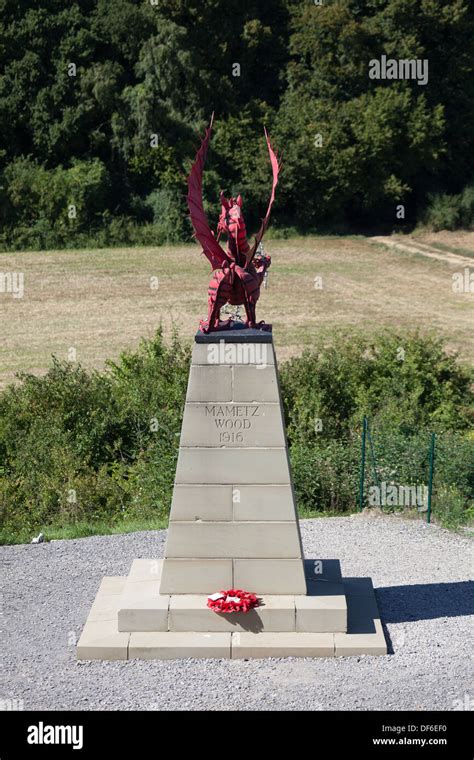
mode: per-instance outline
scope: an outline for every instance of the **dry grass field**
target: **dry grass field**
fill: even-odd
[[[74,348],[77,361],[88,367],[102,367],[106,358],[115,358],[124,348],[136,346],[141,336],[151,336],[161,321],[167,333],[175,325],[183,337],[191,341],[200,317],[205,315],[209,266],[195,244],[175,247],[0,253],[0,273],[16,272],[24,274],[24,296],[15,299],[5,286],[5,278],[0,278],[0,385],[11,382],[19,370],[42,373],[49,367],[52,354],[65,359]],[[272,323],[279,357],[284,359],[311,345],[318,334],[329,335],[330,331],[356,329],[369,333],[383,327],[419,329],[444,335],[451,349],[458,350],[463,360],[472,362],[474,358],[472,337],[473,293],[453,293],[453,273],[464,270],[464,263],[438,260],[414,253],[394,251],[360,237],[315,237],[267,241],[266,250],[272,257],[268,288],[263,290],[257,311],[257,317]],[[473,244],[463,238],[461,249]],[[322,278],[322,288],[315,287],[318,277]]]

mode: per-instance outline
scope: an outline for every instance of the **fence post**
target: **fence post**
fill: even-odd
[[[428,495],[427,518],[427,523],[430,523],[431,519],[432,488],[433,482],[434,463],[435,451],[435,440],[436,436],[435,433],[432,433],[431,438],[430,453],[429,472]]]
[[[369,442],[370,448],[370,453],[371,457],[374,480],[379,488],[379,492],[381,492],[381,485],[377,467],[377,465],[374,448],[372,437],[369,424],[367,419],[367,434]]]
[[[361,455],[360,477],[359,482],[359,511],[362,511],[363,507],[364,491],[365,465],[366,438],[367,426],[367,417],[364,415],[363,422],[362,438]]]

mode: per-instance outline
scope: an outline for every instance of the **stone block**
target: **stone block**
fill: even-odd
[[[117,619],[119,631],[168,631],[168,623],[169,595],[159,595],[155,587],[155,593],[151,594],[147,591],[140,591],[139,584],[135,583],[131,586],[127,586],[125,592],[121,598]]]
[[[291,485],[249,485],[233,484],[233,521],[250,521],[254,520],[265,521],[295,521],[296,515]]]
[[[371,633],[334,633],[335,643],[335,656],[377,655],[387,655],[387,646],[381,623],[379,619],[374,619],[374,625],[375,631]]]
[[[231,366],[191,365],[186,398],[186,402],[219,402],[232,401],[232,370]]]
[[[256,594],[272,594],[283,595],[306,594],[306,585],[303,568],[303,563],[301,559],[234,559],[234,588],[240,588]]]
[[[232,560],[228,559],[165,559],[163,566],[163,570],[160,587],[160,594],[209,594],[221,589],[233,588],[233,579]]]
[[[285,441],[279,404],[268,404],[219,403],[186,403],[181,434],[181,446],[238,448],[251,447],[285,447]]]
[[[169,632],[135,632],[130,634],[129,659],[171,659],[194,658],[230,658],[231,633],[217,632]]]
[[[180,448],[176,476],[176,483],[185,484],[233,484],[237,478],[241,484],[290,484],[290,476],[287,456],[285,448],[235,449],[215,449],[211,451],[207,448]]]
[[[98,593],[91,607],[87,620],[89,622],[112,621],[116,621],[117,617],[117,612],[120,601],[121,595],[117,593],[113,594],[108,594]]]
[[[141,597],[139,598],[158,596],[160,592],[161,576],[159,578],[152,580],[127,579],[122,596],[131,597],[129,596]]]
[[[296,523],[282,522],[170,522],[165,554],[166,558],[263,558],[301,558],[301,550]]]
[[[169,629],[176,631],[233,631],[237,630],[246,631],[295,631],[295,604],[293,596],[264,596],[260,598],[261,605],[246,613],[219,614],[214,612],[207,607],[207,595],[173,595],[170,602],[169,623]]]
[[[170,515],[170,520],[174,522],[181,521],[201,520],[206,521],[230,521],[233,517],[233,508],[232,485],[191,485],[175,484]]]
[[[221,363],[225,365],[270,365],[275,365],[274,352],[271,343],[245,343],[232,345],[228,342],[215,341],[206,344],[200,343],[195,343],[192,352],[192,365],[209,365],[214,366]]]
[[[251,366],[233,366],[232,399],[236,402],[243,402],[250,403],[255,402],[280,403],[280,398],[276,370],[275,366],[263,366],[255,368]]]
[[[288,657],[334,657],[334,634],[328,633],[267,632],[258,633],[236,632],[232,634],[231,659],[260,658],[273,657],[277,658]]]
[[[126,581],[127,576],[104,576],[101,581],[98,589],[97,596],[101,596],[105,594],[110,595],[121,594],[123,590],[123,587]]]
[[[161,577],[163,561],[162,559],[143,559],[134,559],[131,566],[127,579],[126,578],[127,583],[133,582],[152,581],[159,582]]]
[[[327,595],[321,596],[295,596],[296,614],[296,631],[307,632],[334,632],[339,631],[344,633],[347,629],[347,610],[346,599],[344,595],[335,596]]]
[[[101,621],[95,620],[87,621],[79,640],[76,650],[77,659],[82,660],[126,660],[128,653],[129,633],[119,632],[117,628],[117,621],[116,620],[105,620]]]

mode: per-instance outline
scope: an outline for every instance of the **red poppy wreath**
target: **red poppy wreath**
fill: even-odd
[[[223,613],[242,612],[246,613],[251,609],[259,606],[259,601],[255,594],[238,589],[228,589],[230,590],[217,592],[209,596],[207,602],[207,606],[216,613]]]

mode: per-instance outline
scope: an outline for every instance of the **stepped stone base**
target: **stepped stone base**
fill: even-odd
[[[378,612],[373,586],[369,578],[342,578],[338,562],[334,560],[305,560],[307,595],[259,595],[261,605],[248,613],[217,614],[206,607],[207,596],[200,594],[163,594],[159,592],[163,565],[162,560],[134,560],[128,577],[106,577],[102,581],[77,647],[77,658],[83,660],[100,659],[104,660],[205,658],[320,657],[387,654],[387,647]],[[313,569],[321,566],[322,571],[316,576]]]
[[[387,649],[370,578],[342,578],[338,560],[304,560],[290,470],[276,360],[271,332],[236,327],[216,334],[196,336],[189,375],[167,540],[163,560],[135,559],[127,578],[104,578],[77,647],[78,659],[96,659],[322,657],[387,653]],[[260,606],[246,613],[217,614],[207,607],[208,594],[231,588],[247,590],[259,596]]]

